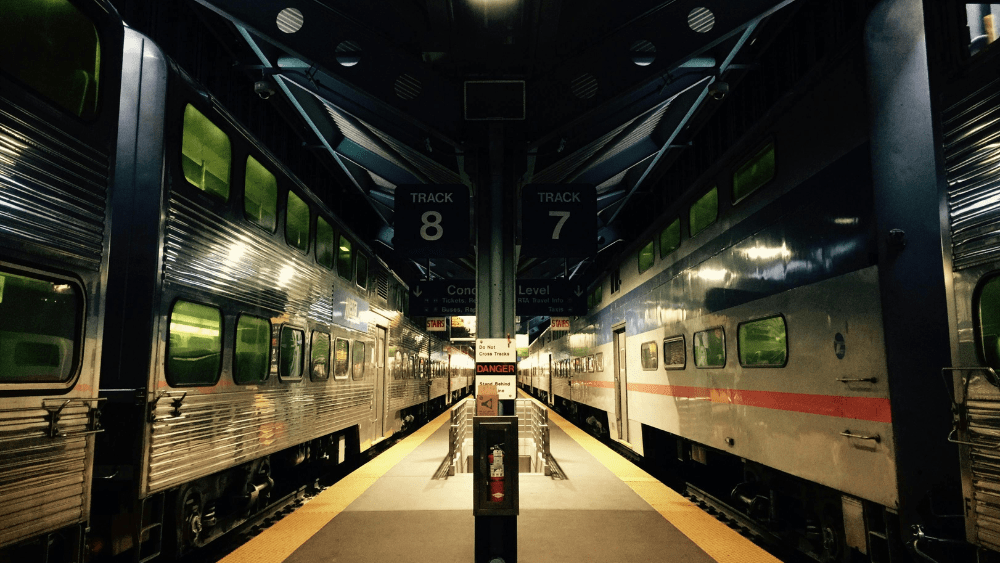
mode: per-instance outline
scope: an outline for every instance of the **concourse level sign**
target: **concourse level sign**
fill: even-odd
[[[523,188],[521,200],[522,234],[521,255],[544,258],[555,257],[591,257],[597,254],[597,220],[596,187],[588,184],[529,184]]]
[[[452,258],[465,256],[468,252],[470,241],[470,195],[468,186],[458,184],[419,184],[398,186],[395,193],[393,246],[395,250],[414,258]]]
[[[476,280],[436,280],[434,281],[419,281],[411,288],[410,311],[414,316],[453,316],[476,315]]]

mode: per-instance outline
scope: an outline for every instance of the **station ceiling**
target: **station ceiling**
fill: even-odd
[[[630,213],[689,145],[697,125],[725,95],[732,75],[753,67],[752,45],[760,36],[777,31],[770,17],[793,0],[627,0],[379,0],[196,0],[222,16],[259,60],[258,94],[286,105],[315,132],[320,149],[335,161],[343,181],[360,191],[383,224],[364,230],[375,234],[369,242],[389,263],[407,262],[427,277],[427,260],[412,260],[393,251],[395,187],[405,184],[466,184],[472,191],[497,171],[488,163],[489,128],[499,123],[502,130],[505,184],[517,189],[531,183],[584,183],[596,185],[599,256],[613,245],[628,245]],[[504,105],[503,81],[523,81],[523,119],[484,121],[466,119],[466,82],[479,81],[482,92]],[[518,259],[519,277],[548,278],[582,276],[595,260]],[[475,276],[475,249],[471,245],[466,258],[430,262],[433,277],[466,278]]]

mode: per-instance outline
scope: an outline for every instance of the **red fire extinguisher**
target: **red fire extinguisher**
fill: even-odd
[[[491,452],[488,456],[490,477],[489,478],[489,487],[488,502],[502,502],[504,498],[504,453],[499,444],[491,447]]]

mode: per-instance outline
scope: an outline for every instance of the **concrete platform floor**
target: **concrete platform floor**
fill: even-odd
[[[520,476],[520,514],[518,518],[518,562],[526,563],[666,561],[675,562],[777,562],[772,556],[705,513],[554,413],[550,413],[551,450],[569,480],[526,474]],[[447,413],[321,494],[228,556],[222,563],[358,563],[362,562],[473,563],[472,474],[459,474],[440,481],[430,479],[448,452]]]

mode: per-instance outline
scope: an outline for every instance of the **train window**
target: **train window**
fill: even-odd
[[[172,386],[211,385],[218,381],[222,362],[222,314],[218,308],[186,301],[178,300],[174,304],[170,314],[165,368],[167,381]]]
[[[595,361],[596,365],[595,368],[597,372],[603,372],[604,370],[603,356],[603,352],[595,354]]]
[[[611,295],[619,291],[622,284],[620,272],[620,268],[615,268],[612,272],[610,277],[611,289]]]
[[[353,353],[352,380],[364,380],[366,362],[365,361],[365,342],[355,341]]]
[[[329,376],[330,354],[330,335],[322,332],[314,331],[312,335],[311,350],[311,370],[310,375],[312,380],[326,380]]]
[[[403,367],[403,359],[401,351],[397,350],[394,355],[393,368],[393,375],[394,379],[400,379],[404,378]]]
[[[286,242],[290,245],[304,252],[308,251],[310,231],[310,210],[308,204],[294,192],[289,190],[287,200],[285,234]]]
[[[691,207],[689,213],[689,220],[690,236],[694,237],[717,220],[718,216],[718,192],[717,187],[713,187],[694,203]]]
[[[337,256],[337,270],[339,275],[346,280],[352,279],[353,275],[353,250],[351,242],[345,236],[341,235],[339,239],[339,244]]]
[[[595,370],[595,360],[593,355],[591,355],[586,358],[587,370],[589,372],[593,373]]]
[[[236,384],[253,384],[267,380],[270,365],[271,347],[271,324],[268,320],[248,315],[240,315],[237,322],[233,379]]]
[[[738,324],[738,352],[740,364],[745,367],[782,367],[786,366],[788,356],[785,319],[781,316],[776,316]]]
[[[334,379],[346,379],[348,374],[349,364],[349,340],[338,338],[335,340],[334,359]]]
[[[726,362],[725,339],[724,330],[721,326],[708,330],[694,333],[693,337],[694,343],[694,357],[696,367],[703,368],[713,368],[724,367]]]
[[[101,44],[96,27],[88,17],[67,0],[14,0],[3,3],[3,17],[0,21],[0,68],[40,94],[49,101],[78,117],[89,120],[97,115],[100,76]]]
[[[1000,4],[974,3],[965,3],[966,21],[969,33],[969,55],[975,55],[997,40],[1000,35]]]
[[[775,156],[773,143],[769,143],[733,173],[733,204],[737,203],[773,179],[775,172]]]
[[[651,239],[638,251],[638,270],[640,274],[651,268],[654,264],[655,260],[654,241]]]
[[[368,258],[363,254],[359,253],[357,256],[357,285],[367,290],[368,274]]]
[[[321,217],[317,217],[316,231],[316,260],[322,266],[328,269],[333,269],[334,257],[334,231],[328,221]]]
[[[643,370],[656,370],[658,366],[658,353],[656,341],[643,342],[640,347],[640,353],[641,365]]]
[[[305,353],[305,334],[303,330],[295,329],[287,326],[281,328],[279,355],[279,376],[283,379],[298,379],[302,377]]]
[[[419,362],[419,378],[423,378],[427,377],[427,367],[424,359],[420,357]]]
[[[3,322],[0,328],[0,383],[67,382],[76,371],[75,360],[79,355],[81,317],[84,302],[79,286],[65,281],[50,281],[0,270],[0,318]]]
[[[183,173],[188,182],[203,191],[224,201],[228,201],[230,189],[231,151],[231,143],[226,133],[190,104],[184,108],[181,159]]]
[[[681,335],[664,339],[663,344],[663,354],[664,368],[668,370],[683,369],[686,367],[686,350],[684,336]]]
[[[680,218],[676,219],[660,232],[659,236],[660,248],[660,258],[662,259],[679,247],[681,237]]]
[[[246,164],[244,195],[244,210],[246,218],[269,232],[274,232],[276,225],[276,209],[278,193],[277,180],[275,176],[252,156],[248,156]]]

